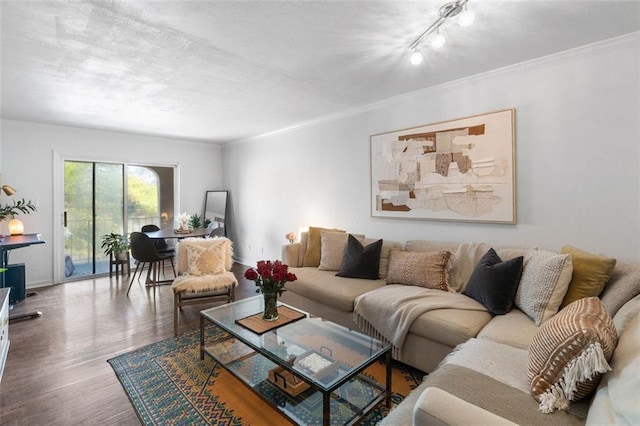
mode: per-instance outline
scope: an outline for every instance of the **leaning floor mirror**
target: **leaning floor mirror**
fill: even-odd
[[[225,219],[226,218],[228,195],[228,191],[224,190],[213,190],[211,191],[206,191],[205,196],[205,201],[204,218],[210,220],[209,228],[211,232],[211,236],[227,236]]]

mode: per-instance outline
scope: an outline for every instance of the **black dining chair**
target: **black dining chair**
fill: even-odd
[[[168,246],[166,240],[162,239],[152,239],[153,243],[157,252],[163,254],[168,253],[175,254],[175,249]],[[142,225],[141,231],[144,232],[142,233],[159,231],[161,229],[157,225],[153,224]]]
[[[220,237],[224,237],[225,236],[225,232],[223,227],[219,227],[213,229],[210,234],[210,238]]]
[[[170,254],[175,257],[176,252],[174,248],[170,247],[167,243],[165,239],[154,238],[152,241],[155,247],[157,252],[162,255],[163,254]],[[153,224],[142,225],[141,231],[144,232],[142,233],[159,231],[161,229],[157,225]],[[162,266],[162,270],[164,270],[165,265],[163,260]]]
[[[145,264],[149,263],[149,275],[153,275],[151,282],[155,289],[159,279],[159,265],[166,260],[171,260],[174,277],[176,276],[172,253],[159,253],[156,249],[152,240],[145,234],[141,232],[131,232],[130,237],[131,256],[138,262],[130,283],[126,294],[128,295],[136,275],[140,269],[140,277],[144,268]]]

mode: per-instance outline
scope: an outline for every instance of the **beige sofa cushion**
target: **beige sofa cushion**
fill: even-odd
[[[478,338],[488,339],[500,343],[523,349],[527,349],[538,328],[530,317],[518,309],[513,309],[505,315],[500,315],[493,317],[485,327],[478,333]]]
[[[577,412],[579,407],[572,407],[572,412],[556,412],[551,415],[541,413],[537,408],[537,404],[530,394],[502,382],[490,376],[471,369],[454,364],[444,364],[425,378],[425,384],[429,387],[436,387],[471,404],[517,424],[526,425],[583,425],[585,420],[576,415],[583,415],[584,409]]]
[[[298,261],[296,266],[301,267],[303,266],[304,262],[304,257],[305,257],[308,244],[308,231],[304,231],[306,232],[302,232],[300,237],[299,248]],[[289,266],[294,266],[293,264],[289,264]]]
[[[388,273],[388,269],[390,253],[391,249],[402,249],[402,244],[396,241],[383,239],[381,254],[379,271],[379,275],[380,279],[386,279]],[[364,247],[375,242],[379,239],[376,238],[366,238],[362,243]]]
[[[512,248],[494,248],[496,252],[500,257],[504,261],[512,259],[518,257],[522,256],[523,257],[527,255],[528,249]]]
[[[613,273],[609,282],[605,287],[600,297],[605,307],[610,315],[614,316],[621,307],[628,301],[640,293],[640,264],[632,264],[618,263],[614,269]]]
[[[418,425],[472,425],[517,426],[517,424],[496,415],[492,413],[436,387],[427,387],[422,393],[415,405],[413,412],[413,424]]]
[[[281,259],[283,263],[291,267],[298,267],[299,265],[298,261],[300,249],[300,243],[293,243],[291,244],[283,245],[281,251]]]
[[[614,324],[618,333],[618,337],[626,329],[628,321],[629,323],[635,315],[640,312],[640,295],[638,295],[626,303],[621,307],[613,318]]]
[[[622,330],[618,344],[614,352],[610,364],[612,371],[604,375],[593,400],[587,420],[587,425],[623,424],[634,425],[640,424],[640,399],[637,394],[640,387],[640,338],[640,313],[637,302],[633,310],[634,315],[628,321],[624,321],[625,326]],[[615,318],[616,325],[620,318]]]
[[[411,240],[406,242],[405,246],[405,250],[408,251],[426,252],[435,251],[449,251],[454,252],[460,243],[456,242],[451,242],[420,240]]]
[[[381,287],[385,284],[383,280],[374,280],[351,278],[346,278],[335,276],[335,271],[324,271],[311,267],[304,268],[290,268],[289,271],[295,274],[298,279],[293,282],[287,282],[285,288],[288,290],[315,301],[320,301],[324,304],[345,312],[352,312],[354,299],[358,296],[368,291]]]
[[[437,309],[425,313],[417,318],[410,327],[409,332],[410,333],[454,347],[477,335],[482,328],[491,320],[492,316],[489,312],[452,309]]]

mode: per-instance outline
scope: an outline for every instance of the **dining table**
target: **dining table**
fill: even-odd
[[[151,231],[143,232],[151,239],[174,239],[178,240],[186,238],[197,237],[204,238],[210,235],[211,230],[204,228],[193,229],[188,231],[181,231],[171,228],[165,228],[155,231]],[[171,284],[174,280],[160,280],[154,283],[151,277],[151,269],[147,272],[146,285],[164,285]]]
[[[193,237],[205,237],[210,235],[211,230],[204,228],[200,228],[187,231],[189,232],[181,231],[171,228],[164,228],[157,231],[144,232],[149,238],[154,239],[181,239]]]

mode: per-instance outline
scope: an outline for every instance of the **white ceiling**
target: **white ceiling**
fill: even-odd
[[[227,142],[270,132],[430,86],[639,30],[640,26],[640,2],[636,0],[593,1],[589,0],[470,0],[469,7],[477,16],[473,26],[464,29],[451,19],[440,29],[448,43],[437,52],[422,44],[425,60],[418,68],[408,62],[408,45],[438,17],[438,10],[445,0],[405,1],[132,1],[128,0],[52,1],[1,0],[1,114],[3,118],[217,142]]]

